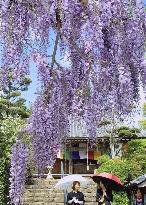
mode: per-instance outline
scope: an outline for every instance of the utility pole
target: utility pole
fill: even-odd
[[[110,138],[110,150],[111,158],[112,160],[115,156],[114,144],[114,140],[113,133],[115,125],[115,119],[114,106],[112,109],[112,116],[111,125]]]

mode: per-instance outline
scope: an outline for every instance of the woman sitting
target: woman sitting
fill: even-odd
[[[82,192],[80,192],[80,182],[78,181],[74,181],[73,184],[72,188],[73,190],[72,192],[68,193],[67,198],[67,205],[83,205],[84,203],[84,196]]]

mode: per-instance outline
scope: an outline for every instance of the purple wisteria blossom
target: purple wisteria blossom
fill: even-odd
[[[10,177],[10,187],[9,196],[12,204],[18,205],[21,204],[22,197],[24,190],[25,180],[26,170],[28,162],[28,154],[29,154],[27,145],[23,144],[20,139],[19,140],[18,139],[14,145],[13,144],[11,159]]]

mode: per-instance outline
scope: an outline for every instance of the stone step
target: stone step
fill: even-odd
[[[42,194],[36,193],[38,194],[33,193],[35,194],[29,195],[27,194],[26,196],[24,193],[24,198],[41,198],[39,199],[49,198],[47,197],[52,198],[56,197],[59,198],[64,198],[64,194],[62,193],[52,193],[48,194],[40,193]]]
[[[26,196],[31,196],[29,197],[33,196],[38,197],[36,196],[43,197],[51,194],[52,195],[57,195],[55,196],[60,195],[58,196],[63,195],[65,194],[62,192],[57,192],[56,190],[52,191],[45,192],[41,191],[43,192],[33,192],[31,189],[31,193],[30,191],[29,193],[27,189],[24,194],[24,198]],[[96,190],[95,190],[91,192],[83,192],[85,196],[89,196],[87,197],[91,196],[95,196]]]
[[[49,185],[51,186],[46,187],[48,186],[42,186],[36,185],[38,186],[34,185],[28,185],[24,187],[28,190],[41,190],[39,191],[44,190],[48,190],[53,189],[58,191],[59,193],[60,191],[60,189],[54,188],[56,187]],[[86,190],[91,191],[89,190],[94,189],[98,186],[95,184],[94,185],[84,186],[86,187],[81,187],[81,190]]]
[[[25,202],[21,204],[24,205],[64,205],[64,201],[63,203],[58,202],[60,203],[56,202],[58,203],[54,202],[45,202],[47,203],[43,202],[33,202],[31,203]]]
[[[53,202],[51,203],[55,202],[58,203],[56,202],[64,203],[64,196],[57,196],[59,197],[53,196],[55,197],[51,196],[49,196],[45,197],[41,198],[43,197],[34,197],[24,198],[23,202],[26,203],[31,204],[35,202],[38,203],[36,202],[40,203],[38,202],[43,203],[41,202],[45,203],[49,203]],[[87,196],[85,196],[85,200],[87,204],[88,203],[95,202],[96,200],[95,196],[90,196],[90,198]]]
[[[23,197],[23,201],[22,205],[64,205],[64,193],[62,190],[56,189],[55,189],[54,185],[59,181],[55,179],[36,179],[32,180],[33,184],[31,185],[26,185],[25,192]],[[97,205],[97,203],[95,201],[96,189],[97,185],[93,182],[93,183],[87,186],[83,187],[81,187],[81,190],[84,194],[86,203],[84,204],[87,205]]]
[[[42,202],[34,202],[30,203],[24,203],[21,205],[64,205],[64,201],[63,203],[59,202],[46,202],[48,203]],[[96,202],[85,202],[85,205],[98,205],[98,203]],[[115,203],[114,205],[116,205]]]
[[[52,198],[54,197],[49,197],[41,198],[37,197],[34,197],[30,198],[26,198],[22,201],[25,203],[29,203],[40,202],[47,203],[54,202],[58,203],[56,202],[64,203],[64,197],[57,197],[59,198],[56,197]]]
[[[59,180],[60,179],[33,179],[32,181],[32,185],[38,185],[42,186],[40,185],[46,186],[50,185],[55,186],[55,183],[56,185]],[[90,183],[93,184],[95,183],[91,180]],[[31,185],[26,185],[29,186]]]
[[[35,202],[33,201],[31,202],[23,202],[22,205],[64,205],[64,202],[58,202],[52,201],[48,202],[50,201],[46,202],[44,202],[38,201],[40,202],[36,201]],[[97,205],[97,202],[95,201],[91,201],[93,202],[89,201],[91,202],[85,201],[85,205],[93,205],[91,204],[95,205],[93,204]],[[117,204],[112,204],[115,205]]]
[[[56,185],[58,181],[50,183],[52,182],[48,181],[49,182],[46,181],[45,183],[40,181],[36,182],[34,182],[34,183],[30,185],[26,185],[26,188],[30,189],[33,188],[38,188],[36,187],[42,188],[47,187],[45,188],[49,188],[52,187],[50,188],[54,187],[55,189],[55,185]],[[90,184],[87,186],[85,186],[85,188],[89,186],[92,187],[93,186],[94,188],[95,184],[94,182],[94,184]]]
[[[37,196],[33,197],[25,197],[24,200],[26,202],[41,201],[39,202],[43,201],[45,202],[46,201],[58,201],[59,199],[60,202],[64,201],[64,195],[62,196],[57,195],[59,196],[54,196],[40,197],[35,197]],[[95,201],[95,196],[90,196],[90,197],[85,195],[85,201],[86,201],[90,202]]]
[[[41,179],[36,179],[32,180],[32,185],[40,185],[41,187],[41,185],[46,186],[50,185],[54,185],[60,180],[56,180],[54,179],[50,180],[44,179],[45,180]],[[31,185],[27,185],[27,186],[31,186]]]
[[[47,200],[49,201],[23,201],[22,205],[64,205],[64,201],[60,201],[59,199],[59,201],[55,201],[54,199],[54,201],[50,200],[51,201]],[[93,205],[91,204],[95,205],[93,204],[97,205],[97,202],[94,200],[90,201],[85,201],[85,205]]]

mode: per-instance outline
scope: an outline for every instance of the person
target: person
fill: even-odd
[[[112,190],[105,185],[104,186],[104,182],[102,181],[100,181],[99,184],[98,189],[97,187],[96,200],[97,201],[99,205],[111,205],[111,203],[113,200]]]
[[[138,189],[137,194],[136,205],[143,205],[142,196],[140,189],[139,191]]]
[[[136,194],[134,190],[130,190],[129,188],[126,188],[126,192],[128,189],[128,196],[129,194],[128,200],[129,198],[129,203],[127,204],[132,205],[136,205]]]
[[[80,182],[78,181],[74,181],[73,184],[72,188],[73,190],[72,192],[68,193],[67,198],[67,205],[83,205],[84,203],[84,196],[82,192],[80,192]]]

